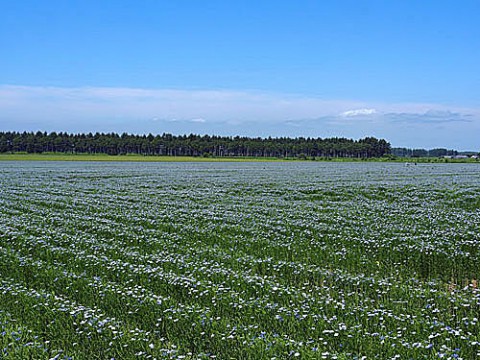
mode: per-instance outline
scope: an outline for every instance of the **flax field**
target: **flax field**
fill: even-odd
[[[187,163],[0,162],[0,359],[409,359],[480,359],[480,166],[476,164],[431,164],[292,162],[264,163]]]

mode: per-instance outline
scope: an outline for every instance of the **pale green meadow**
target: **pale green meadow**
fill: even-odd
[[[0,359],[374,359],[473,359],[480,356],[480,166],[476,164],[422,164],[407,166],[400,163],[244,162],[232,163],[27,162],[0,162]]]

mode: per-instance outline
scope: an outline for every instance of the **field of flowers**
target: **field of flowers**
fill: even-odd
[[[114,163],[4,162],[0,164],[0,359],[285,359],[472,359],[480,357],[480,166],[476,164],[442,164],[334,163],[302,162],[280,163]]]

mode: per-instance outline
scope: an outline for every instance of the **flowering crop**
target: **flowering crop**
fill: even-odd
[[[480,356],[480,170],[476,164],[424,164],[406,167],[399,164],[365,163],[47,163],[0,163],[0,359],[128,359],[133,358],[156,359],[275,359],[291,358],[314,359],[472,359]]]

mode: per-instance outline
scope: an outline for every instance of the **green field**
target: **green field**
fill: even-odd
[[[480,250],[480,169],[477,164],[419,164],[415,167],[397,163],[285,162],[196,163],[192,162],[147,163],[0,161],[0,359],[372,359],[472,359],[480,357]]]
[[[473,159],[469,158],[465,159],[423,158],[400,158],[387,156],[380,158],[313,158],[300,159],[298,158],[279,158],[257,157],[204,157],[182,156],[154,156],[132,155],[85,154],[75,154],[53,153],[34,154],[26,153],[4,153],[0,155],[0,161],[84,161],[117,162],[271,162],[294,161],[310,161],[347,162],[397,162],[413,164],[418,163],[480,163],[480,159]]]
[[[177,156],[153,156],[131,155],[118,155],[96,154],[64,154],[60,153],[38,154],[15,153],[13,154],[0,154],[0,161],[81,161],[86,162],[92,161],[125,162],[246,162],[257,162],[282,161],[278,159],[274,158],[242,157],[219,157],[215,158],[209,157]]]

